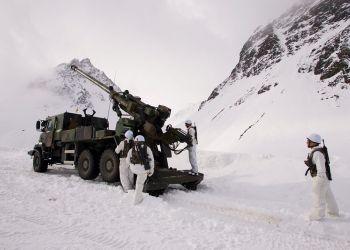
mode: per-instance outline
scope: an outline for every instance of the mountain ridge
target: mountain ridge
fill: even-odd
[[[338,0],[334,1],[330,0],[316,1],[310,1],[295,6],[266,26],[257,28],[253,34],[244,45],[240,53],[240,59],[238,63],[227,78],[212,91],[207,99],[201,103],[199,110],[208,102],[217,97],[222,89],[227,85],[231,85],[243,78],[248,78],[252,76],[259,75],[263,70],[267,70],[279,63],[287,57],[296,55],[298,51],[307,46],[314,45],[324,37],[332,30],[342,27],[340,31],[327,39],[324,44],[312,48],[309,52],[309,56],[312,60],[303,64],[297,69],[299,73],[312,72],[316,75],[320,75],[320,81],[329,80],[329,86],[333,87],[344,81],[346,82],[340,87],[343,89],[348,88],[350,84],[350,54],[349,43],[350,37],[349,33],[350,27],[350,2],[347,0]],[[342,22],[348,24],[344,26]]]
[[[325,0],[309,2],[297,6],[285,13],[268,25],[258,28],[243,46],[240,55],[240,60],[227,78],[212,91],[207,99],[201,103],[196,111],[186,117],[177,117],[178,121],[188,119],[195,121],[199,132],[200,150],[234,152],[253,154],[280,155],[302,157],[306,152],[306,148],[301,145],[309,133],[320,133],[339,156],[344,157],[348,156],[343,146],[350,138],[348,108],[350,104],[349,77],[350,59],[348,51],[350,47],[350,38],[348,30],[350,23],[349,1],[333,1]],[[286,142],[286,147],[282,147],[274,142],[281,141]],[[317,20],[322,20],[321,26]]]
[[[112,86],[117,91],[121,91],[119,87],[112,82],[105,74],[105,73],[94,66],[91,62],[89,58],[86,58],[81,60],[77,59],[73,59],[68,63],[62,63],[58,65],[48,73],[31,82],[29,85],[30,88],[40,88],[45,89],[57,96],[67,97],[70,101],[69,107],[76,107],[81,110],[85,108],[95,109],[97,102],[109,102],[108,94],[103,91],[86,79],[82,77],[72,70],[70,69],[71,65],[75,65],[82,70],[108,86]]]

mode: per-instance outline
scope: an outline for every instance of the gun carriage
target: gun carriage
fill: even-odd
[[[33,157],[33,167],[35,172],[47,172],[48,165],[59,164],[66,164],[75,165],[81,178],[91,180],[100,175],[104,181],[111,183],[119,181],[119,157],[114,150],[117,144],[124,140],[124,133],[129,129],[133,131],[135,135],[142,134],[145,138],[146,143],[152,150],[155,162],[155,172],[147,181],[144,191],[154,194],[158,194],[165,190],[170,184],[181,184],[189,189],[195,190],[204,177],[202,173],[194,175],[189,171],[176,169],[169,167],[168,160],[176,150],[178,143],[185,143],[191,146],[191,138],[186,132],[178,128],[174,128],[169,124],[163,132],[164,125],[172,110],[162,105],[155,107],[145,103],[138,97],[134,96],[127,91],[121,92],[115,91],[112,86],[107,86],[74,65],[70,68],[108,93],[113,103],[113,109],[119,117],[114,130],[109,130],[109,123],[107,119],[95,116],[95,111],[90,115],[84,109],[84,115],[68,112],[48,117],[44,120],[37,121],[36,129],[41,132],[38,143],[27,153]]]

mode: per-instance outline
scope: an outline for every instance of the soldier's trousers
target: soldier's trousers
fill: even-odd
[[[312,209],[310,215],[310,219],[313,220],[317,220],[321,219],[325,217],[325,212],[326,210],[329,215],[338,216],[339,216],[339,210],[335,199],[331,189],[330,186],[330,181],[326,178],[324,178],[316,176],[317,177],[312,178]]]
[[[198,173],[197,154],[196,156],[196,145],[193,146],[188,148],[189,154],[189,160],[192,168],[192,172],[197,173]]]
[[[147,172],[143,173],[141,173],[137,174],[136,184],[135,188],[134,203],[135,205],[141,203],[143,199],[143,192],[144,184],[147,178]]]
[[[133,188],[134,180],[134,175],[131,171],[129,166],[126,162],[126,158],[120,158],[119,170],[120,176],[120,181],[124,191],[127,191]]]

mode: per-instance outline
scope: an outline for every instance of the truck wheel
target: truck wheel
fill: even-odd
[[[101,174],[103,180],[110,183],[114,182],[119,181],[119,160],[117,157],[116,153],[111,149],[106,149],[102,154],[100,159],[99,166]]]
[[[48,162],[43,159],[42,154],[39,150],[35,150],[33,157],[33,168],[35,172],[46,172],[48,167]]]
[[[77,165],[79,175],[82,179],[89,180],[95,179],[98,176],[99,172],[97,166],[96,166],[94,157],[90,150],[86,149],[81,152],[78,159],[78,167]]]

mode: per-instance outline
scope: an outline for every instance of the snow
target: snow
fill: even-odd
[[[145,200],[138,207],[132,204],[133,192],[124,194],[119,184],[107,184],[98,179],[94,181],[84,181],[78,175],[74,167],[51,166],[46,174],[33,173],[30,157],[22,150],[1,147],[0,152],[0,159],[2,163],[0,169],[0,248],[13,249],[192,249],[350,249],[350,205],[346,188],[350,180],[348,167],[339,162],[334,163],[332,188],[341,209],[341,218],[327,218],[320,222],[310,222],[305,219],[311,202],[311,180],[303,176],[304,168],[301,159],[274,157],[270,155],[249,155],[200,151],[199,158],[201,171],[205,173],[205,179],[196,191],[188,191],[178,186],[171,187],[164,195],[156,198],[146,195]],[[170,161],[171,166],[184,169],[189,167],[185,153]]]
[[[52,166],[46,174],[33,173],[31,159],[26,153],[37,140],[39,135],[34,129],[35,120],[62,111],[63,100],[38,89],[21,90],[21,110],[16,110],[16,106],[8,105],[9,97],[1,101],[7,108],[8,120],[1,123],[2,131],[9,131],[1,134],[0,162],[0,248],[11,249],[217,249],[350,249],[350,202],[348,195],[350,176],[346,144],[349,140],[347,106],[348,101],[343,97],[341,107],[336,107],[332,101],[327,102],[321,101],[317,91],[322,87],[313,76],[289,72],[288,63],[298,63],[300,59],[292,57],[290,61],[251,79],[245,79],[226,88],[218,98],[191,117],[191,113],[184,111],[169,122],[182,126],[184,120],[190,118],[196,122],[199,132],[199,168],[206,176],[196,191],[188,191],[179,186],[174,186],[158,198],[146,195],[144,202],[137,206],[132,205],[133,192],[125,194],[118,183],[111,185],[105,183],[100,179],[93,181],[83,181],[73,167]],[[307,153],[304,136],[315,127],[323,135],[330,150],[334,180],[331,185],[341,211],[341,218],[328,218],[320,222],[308,222],[306,216],[311,204],[311,177],[304,177],[305,168],[303,161]],[[169,160],[170,166],[180,169],[190,169],[186,152]],[[261,95],[256,95],[262,84],[275,83],[280,83]],[[260,118],[258,122],[239,140],[241,133]],[[242,96],[245,102],[237,106],[232,105]],[[49,103],[45,110],[40,109],[42,103]],[[189,110],[195,112],[198,106],[193,104]],[[310,116],[311,111],[316,112],[314,116]],[[216,118],[212,118],[225,108]]]
[[[229,249],[350,249],[350,202],[348,193],[350,180],[348,144],[350,140],[349,91],[329,87],[316,76],[306,73],[298,73],[299,66],[313,61],[310,57],[312,49],[317,48],[339,33],[350,21],[345,21],[334,29],[326,29],[317,43],[305,45],[292,56],[284,56],[282,61],[259,75],[223,84],[218,96],[207,103],[198,111],[199,104],[193,104],[170,118],[169,123],[182,128],[185,120],[190,119],[197,124],[199,140],[198,150],[199,170],[206,175],[196,191],[189,191],[180,186],[172,186],[161,197],[152,197],[146,194],[143,202],[135,207],[132,202],[133,191],[125,194],[119,184],[105,184],[99,177],[93,181],[82,181],[74,167],[52,165],[47,173],[39,174],[32,171],[32,161],[27,153],[37,141],[39,136],[34,125],[37,119],[42,119],[49,115],[75,111],[68,96],[57,95],[44,88],[34,88],[18,89],[0,99],[1,113],[6,117],[0,124],[0,228],[0,249]],[[305,167],[303,162],[308,152],[305,142],[307,134],[318,132],[325,140],[330,152],[333,181],[331,186],[340,207],[341,218],[326,217],[323,221],[311,222],[306,219],[311,205],[311,177],[304,177]],[[87,91],[93,93],[91,100],[97,112],[96,116],[105,117],[108,111],[108,97],[102,98],[95,86],[87,85]],[[171,168],[189,169],[188,156],[185,152],[168,160]],[[281,25],[276,31],[281,41],[285,41],[282,30],[287,28]],[[114,127],[116,114],[111,111],[110,128]],[[270,85],[270,90],[258,95],[261,88]],[[283,19],[289,22],[294,18],[287,16]],[[337,94],[339,99],[329,98]]]

